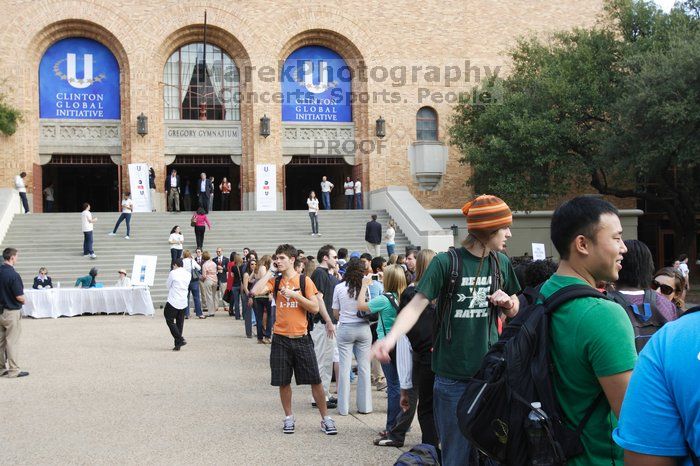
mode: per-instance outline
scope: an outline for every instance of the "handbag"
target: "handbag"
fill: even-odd
[[[193,215],[191,219],[190,226],[192,227],[196,227],[196,216]]]
[[[195,268],[193,263],[194,261],[193,259],[189,259],[191,260],[191,281],[195,281],[200,280],[202,276],[200,271]]]
[[[224,293],[222,298],[224,302],[230,303],[231,301],[231,297],[232,293],[230,289],[227,289]]]

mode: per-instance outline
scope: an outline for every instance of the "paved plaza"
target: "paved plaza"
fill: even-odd
[[[340,432],[337,436],[326,436],[320,430],[320,415],[310,405],[309,387],[294,387],[294,412],[297,419],[295,435],[284,435],[281,431],[283,415],[276,388],[269,385],[269,347],[245,338],[242,321],[235,321],[222,312],[207,320],[192,319],[185,321],[184,333],[188,343],[179,353],[172,351],[172,340],[159,309],[155,318],[140,316],[89,316],[43,320],[23,319],[20,364],[31,376],[20,379],[0,378],[1,401],[0,440],[4,464],[344,464],[389,465],[402,453],[399,449],[373,446],[372,441],[385,424],[386,393],[373,391],[374,413],[367,415],[354,414],[354,384],[350,416],[341,417],[331,410]],[[420,442],[420,430],[416,419],[402,451]]]

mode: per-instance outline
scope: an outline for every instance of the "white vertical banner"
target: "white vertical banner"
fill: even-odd
[[[152,201],[149,186],[149,168],[147,164],[144,163],[128,164],[130,188],[133,204],[133,212],[152,212]]]
[[[132,270],[131,284],[135,286],[146,286],[153,287],[157,263],[157,256],[143,255],[135,255]]]
[[[256,164],[256,211],[277,211],[276,188],[276,165],[272,164]]]

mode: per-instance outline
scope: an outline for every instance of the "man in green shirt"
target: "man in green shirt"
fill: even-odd
[[[512,214],[505,202],[494,196],[483,195],[465,205],[462,210],[467,217],[468,237],[458,254],[462,264],[462,276],[442,321],[432,354],[432,367],[435,374],[433,409],[441,447],[443,466],[470,465],[471,448],[466,438],[462,436],[457,424],[457,405],[466,387],[466,381],[476,373],[490,345],[498,340],[496,321],[493,317],[492,308],[496,307],[504,315],[511,317],[518,312],[519,302],[515,295],[521,288],[507,256],[501,253],[511,235]],[[413,326],[429,302],[439,297],[450,276],[450,259],[448,253],[441,253],[434,257],[416,289],[417,293],[408,305],[402,310],[388,335],[376,343],[373,349],[375,357],[384,362],[389,360],[389,352],[395,345],[397,340]],[[502,273],[500,289],[491,294],[492,274],[489,254],[494,251]]]
[[[606,398],[598,403],[583,431],[581,438],[585,453],[568,461],[569,466],[609,466],[614,459],[617,464],[623,464],[622,450],[613,443],[611,436],[636,359],[633,328],[623,308],[612,301],[598,298],[579,298],[568,302],[553,312],[551,323],[551,355],[557,376],[554,380],[555,393],[567,419],[573,425],[578,425],[597,396],[603,391]],[[594,288],[599,281],[612,282],[617,280],[623,255],[627,250],[622,239],[622,229],[616,208],[603,200],[582,196],[566,202],[555,211],[551,224],[551,238],[561,258],[557,272],[542,287],[541,292],[546,298],[563,287],[574,284],[586,284]]]

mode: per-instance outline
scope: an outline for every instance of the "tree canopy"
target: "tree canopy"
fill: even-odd
[[[675,248],[687,251],[698,227],[696,215],[700,209],[700,108],[700,0],[690,0],[678,5],[669,13],[662,12],[652,3],[641,0],[614,0],[606,5],[606,19],[593,28],[558,33],[547,39],[521,39],[512,52],[512,73],[505,78],[495,78],[483,83],[479,91],[497,95],[496,104],[476,105],[465,100],[456,107],[450,134],[451,140],[463,154],[461,161],[473,167],[469,182],[478,191],[488,191],[506,198],[514,208],[529,210],[540,208],[547,196],[559,197],[591,187],[601,194],[641,199],[666,213],[679,239]]]

